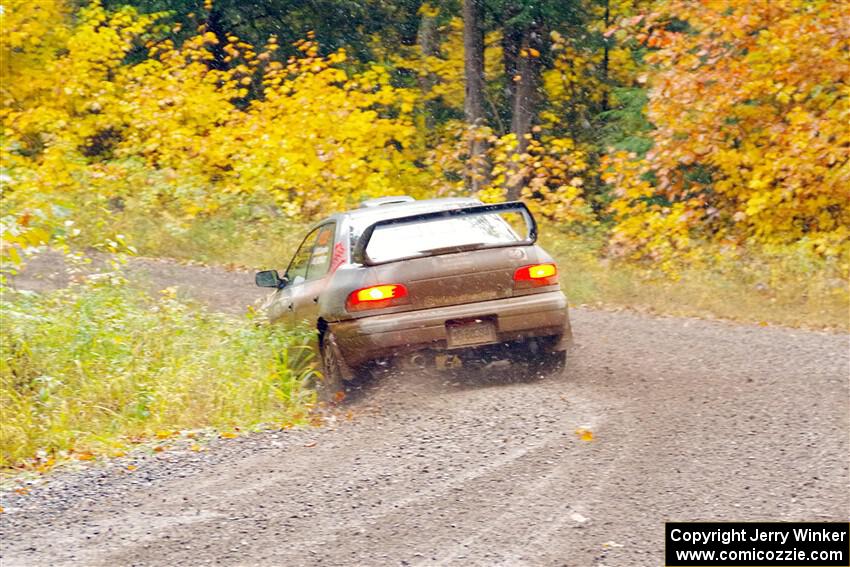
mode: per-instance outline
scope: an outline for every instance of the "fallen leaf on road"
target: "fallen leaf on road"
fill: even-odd
[[[317,444],[318,443],[314,441],[309,443],[308,443],[304,445],[304,447],[311,448],[316,446]]]
[[[203,450],[203,448],[198,444],[192,444],[190,448],[191,451],[198,452]]]
[[[575,432],[579,437],[580,440],[588,442],[593,441],[594,438],[591,430],[585,427],[579,427]]]
[[[94,455],[90,452],[83,452],[75,455],[76,460],[87,461],[94,460]]]
[[[36,468],[37,472],[44,474],[50,470],[55,463],[55,458],[49,458],[38,466]]]
[[[153,448],[154,452],[163,452],[165,449],[165,447],[163,446],[158,446]]]
[[[126,469],[131,472],[136,470],[138,468],[134,465],[127,465]]]
[[[236,437],[238,436],[234,433],[230,432],[223,432],[219,434],[221,438],[231,439]]]
[[[17,488],[13,491],[20,495],[26,495],[29,493],[29,489],[25,487],[19,487],[21,488]]]

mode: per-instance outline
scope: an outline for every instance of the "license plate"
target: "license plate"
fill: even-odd
[[[472,320],[447,322],[448,347],[457,347],[497,342],[497,336],[494,322],[489,319],[476,319]]]

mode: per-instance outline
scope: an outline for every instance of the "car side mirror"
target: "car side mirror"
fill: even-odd
[[[266,270],[257,272],[255,276],[255,282],[258,287],[277,288],[279,289],[285,287],[287,280],[285,277],[281,278],[276,270]]]

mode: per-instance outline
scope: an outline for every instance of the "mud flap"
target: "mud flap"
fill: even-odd
[[[552,350],[555,351],[568,351],[573,347],[574,343],[572,333],[566,333],[561,336],[554,346]]]
[[[555,351],[569,351],[574,345],[574,340],[569,316],[569,312],[567,312],[564,327],[564,331],[560,338],[556,343],[553,349]]]

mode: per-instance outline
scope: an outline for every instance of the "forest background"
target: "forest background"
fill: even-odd
[[[406,193],[415,197],[476,196],[488,202],[522,198],[544,226],[542,241],[558,258],[571,303],[754,322],[846,330],[850,324],[850,15],[841,3],[828,0],[431,0],[101,0],[3,0],[0,4],[0,118],[0,219],[4,281],[44,247],[154,256],[258,268],[284,267],[306,224],[371,197]],[[66,402],[79,385],[60,378],[82,365],[79,351],[62,352],[69,344],[130,344],[127,328],[151,324],[135,317],[145,302],[119,286],[91,282],[57,297],[36,297],[4,287],[3,395],[29,421],[2,434],[7,464],[42,447],[74,448],[85,436],[43,416],[73,415]],[[181,411],[140,402],[138,380],[107,406],[148,432],[178,422],[219,423],[188,411],[192,387]],[[167,293],[169,319],[160,330],[191,334],[198,327]],[[57,312],[75,321],[89,313],[91,329],[65,328],[63,339],[55,335]],[[256,343],[270,340],[253,327],[229,322]],[[117,370],[108,364],[82,373],[88,381]],[[291,382],[287,391],[260,404],[291,404]],[[45,369],[47,353],[66,366]],[[94,307],[116,315],[111,328]],[[228,414],[220,423],[257,422]],[[118,396],[108,388],[91,396]],[[66,404],[45,409],[48,398]]]

